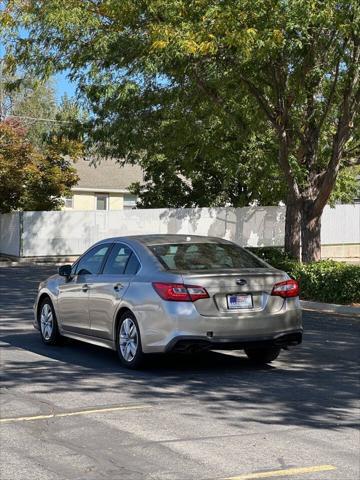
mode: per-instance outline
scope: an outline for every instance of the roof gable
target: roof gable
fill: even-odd
[[[137,165],[127,165],[121,166],[119,162],[114,159],[103,159],[96,163],[94,161],[82,159],[72,163],[77,172],[79,179],[77,185],[73,187],[73,189],[80,188],[82,189],[87,188],[94,190],[99,189],[111,189],[128,190],[131,183],[139,181],[141,184],[143,181],[143,175],[141,167]]]

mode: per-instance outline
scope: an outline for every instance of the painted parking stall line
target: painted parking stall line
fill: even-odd
[[[292,468],[273,471],[268,471],[243,474],[237,476],[229,477],[222,480],[249,480],[264,479],[278,477],[282,477],[298,475],[303,475],[310,474],[318,472],[323,472],[336,470],[336,467],[332,465],[316,465],[318,466],[300,467]]]
[[[67,412],[62,412],[50,414],[31,416],[16,417],[4,418],[0,419],[0,424],[20,422],[33,421],[75,416],[96,414],[97,413],[107,413],[121,411],[137,410],[141,410],[151,408],[149,405],[122,405],[124,406],[105,407],[101,408],[97,408],[82,410]]]

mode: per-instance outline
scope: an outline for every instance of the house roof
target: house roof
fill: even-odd
[[[131,183],[139,181],[139,182],[143,182],[143,176],[142,169],[136,165],[128,165],[122,166],[114,159],[103,159],[96,163],[91,160],[80,159],[72,164],[76,168],[79,179],[77,185],[73,187],[73,190],[80,189],[102,190],[106,189],[113,190],[128,190]]]

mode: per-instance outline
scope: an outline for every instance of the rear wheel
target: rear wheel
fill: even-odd
[[[281,348],[277,347],[267,347],[263,348],[245,348],[245,352],[249,359],[254,362],[260,364],[266,364],[271,362],[277,358],[280,354]]]
[[[41,304],[39,311],[39,324],[41,337],[43,342],[48,345],[56,345],[61,343],[61,336],[59,332],[56,316],[51,300],[49,298],[45,298]]]
[[[121,317],[118,325],[117,336],[117,351],[122,364],[129,368],[135,369],[140,367],[144,359],[144,355],[142,351],[140,332],[135,316],[130,311],[124,313]]]

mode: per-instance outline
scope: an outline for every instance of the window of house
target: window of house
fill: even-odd
[[[64,198],[64,207],[69,208],[73,208],[74,206],[74,201],[73,196],[69,196]]]
[[[136,207],[137,197],[136,195],[126,194],[124,196],[124,204],[123,202],[124,209],[132,209]]]
[[[108,210],[108,195],[106,194],[96,194],[96,210]]]

